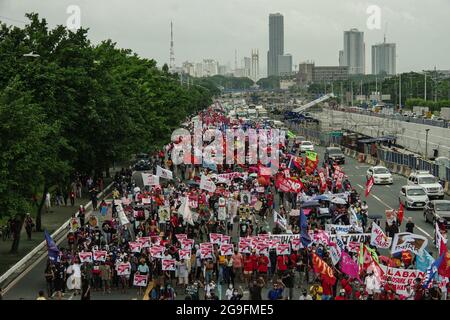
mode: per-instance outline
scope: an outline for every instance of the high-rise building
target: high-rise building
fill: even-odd
[[[288,54],[284,54],[286,55],[279,55],[278,58],[278,75],[280,76],[287,75],[291,75],[292,73],[292,55]]]
[[[249,57],[244,57],[244,76],[250,78],[251,76],[251,58]]]
[[[307,84],[312,82],[313,80],[313,76],[314,66],[315,66],[314,62],[307,61],[299,64],[299,68],[298,75],[300,83]]]
[[[203,77],[203,63],[199,62],[201,63],[196,63],[195,66],[195,77]]]
[[[344,59],[344,52],[345,51],[341,50],[339,52],[339,66],[345,66]]]
[[[184,62],[183,61],[182,68],[182,72],[191,76],[195,76],[195,67],[194,63],[192,63],[188,61]]]
[[[228,72],[228,67],[225,65],[219,65],[218,70],[218,74],[221,75],[226,75]]]
[[[344,48],[342,57],[342,66],[348,66],[349,74],[365,74],[365,53],[364,32],[360,31],[357,29],[353,29],[344,32]]]
[[[279,76],[278,63],[278,56],[284,55],[284,20],[283,16],[279,13],[269,14],[269,50],[267,54],[267,70],[268,76]]]
[[[251,57],[252,61],[250,62],[252,63],[251,68],[251,79],[255,82],[257,82],[259,79],[259,52],[256,48],[255,50],[252,50]]]
[[[396,75],[396,43],[386,43],[386,39],[384,39],[384,42],[376,45],[372,45],[372,74],[379,75],[379,74]]]
[[[204,59],[203,62],[203,72],[204,76],[208,77],[209,76],[213,76],[218,74],[218,63],[216,60],[212,59]]]

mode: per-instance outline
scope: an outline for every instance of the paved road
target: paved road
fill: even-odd
[[[394,175],[394,185],[380,186],[374,186],[367,200],[369,207],[369,214],[379,214],[383,216],[386,209],[398,208],[399,205],[398,198],[400,188],[406,183],[406,178],[398,175]],[[45,290],[46,286],[44,278],[45,258],[21,278],[5,295],[4,299],[35,299],[36,295],[39,290]],[[366,179],[365,174],[369,165],[359,163],[353,158],[347,157],[346,163],[343,167],[352,184],[364,198],[364,192]],[[425,222],[423,218],[422,210],[407,210],[405,213],[405,219],[411,215],[416,226],[415,232],[427,236],[429,240],[428,249],[435,254],[436,250],[432,242],[434,227],[430,224]],[[108,299],[112,300],[135,299],[142,299],[142,296],[137,296],[137,289],[129,289],[128,294],[122,294],[118,292],[114,292],[110,295],[92,292],[91,299],[102,300]],[[324,147],[316,147],[319,154],[319,159],[323,159]],[[133,175],[139,185],[143,184],[139,173],[138,172]],[[79,299],[79,297],[68,294],[65,299],[75,300]],[[294,296],[298,298],[299,290],[296,289]],[[183,299],[184,295],[180,294],[177,299]],[[222,289],[223,295],[226,289],[224,285]],[[400,230],[404,232],[404,223]],[[381,225],[384,226],[384,218]],[[267,294],[263,291],[263,297]]]

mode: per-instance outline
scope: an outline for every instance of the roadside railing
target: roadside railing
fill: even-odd
[[[43,254],[47,254],[46,245],[46,241],[44,240],[37,246],[26,255],[3,274],[0,277],[0,287],[4,288],[5,287],[14,280],[14,278],[23,272],[30,263],[32,261],[39,259]],[[67,234],[71,218],[69,218],[64,224],[51,234],[51,237],[56,241]],[[114,183],[111,183],[97,196],[101,198],[104,195],[110,190]],[[90,201],[85,205],[85,210],[92,206],[92,201]]]
[[[378,164],[384,165],[394,172],[408,177],[410,173],[415,170],[423,170],[428,171],[443,182],[447,191],[449,189],[450,173],[450,168],[444,165],[436,164],[434,161],[426,160],[412,153],[403,153],[392,150],[378,148],[376,155],[364,153],[354,150],[342,145],[342,137],[330,135],[330,133],[321,132],[313,129],[305,127],[298,123],[287,121],[289,128],[296,131],[301,135],[315,143],[324,146],[338,145],[344,149],[344,153],[350,156],[361,159],[373,165]]]

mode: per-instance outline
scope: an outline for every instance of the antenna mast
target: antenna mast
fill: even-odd
[[[169,67],[170,71],[173,71],[175,67],[175,58],[174,49],[173,32],[173,23],[171,20],[171,33],[170,50],[170,60]]]

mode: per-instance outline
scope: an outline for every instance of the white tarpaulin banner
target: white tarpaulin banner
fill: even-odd
[[[182,203],[181,204],[178,210],[178,214],[182,216],[184,220],[185,221],[191,225],[194,225],[193,217],[192,212],[189,207],[187,197],[183,197],[181,200]]]
[[[119,220],[121,225],[125,225],[130,223],[127,217],[121,204],[120,204],[116,206],[116,208]]]
[[[273,213],[274,219],[274,223],[279,225],[279,226],[285,230],[287,230],[287,223],[286,219],[279,214],[279,213],[274,210]]]
[[[159,185],[159,176],[150,174],[142,173],[142,177],[144,186],[148,186]]]
[[[216,188],[216,186],[213,181],[212,181],[207,177],[204,175],[202,175],[201,178],[200,185],[200,189],[207,190],[205,191],[211,192],[215,192]]]
[[[350,230],[354,229],[353,230],[359,233],[361,233],[363,232],[362,228],[354,225],[345,225],[329,224],[325,224],[325,231],[329,232],[330,234],[333,229],[334,229],[337,234],[348,234]]]
[[[156,175],[159,177],[167,179],[173,179],[173,176],[172,171],[165,169],[159,166],[157,166],[157,170]]]
[[[392,238],[386,236],[382,229],[376,223],[372,223],[371,240],[370,244],[379,248],[386,249],[390,248],[392,242]]]
[[[406,295],[407,293],[406,289],[410,284],[414,284],[414,280],[417,278],[423,279],[425,276],[425,272],[413,269],[412,270],[408,269],[401,269],[388,267],[384,265],[379,265],[383,271],[383,275],[381,277],[382,283],[386,282],[388,277],[392,278],[391,279],[391,283],[394,287],[397,294],[401,294]]]
[[[404,250],[412,252],[412,253],[421,255],[423,251],[427,246],[429,240],[424,236],[419,235],[406,232],[401,233],[396,233],[392,241],[392,245],[391,252],[393,254],[404,251]]]

